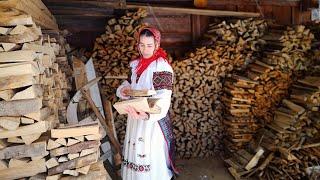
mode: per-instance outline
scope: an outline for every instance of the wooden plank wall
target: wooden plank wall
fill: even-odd
[[[81,1],[74,0],[70,1],[56,0],[44,0],[45,3],[56,18],[59,25],[60,29],[66,29],[73,34],[66,38],[71,45],[79,47],[92,48],[95,37],[103,32],[106,21],[113,16],[113,14],[119,12],[105,5],[90,4],[91,0]],[[168,13],[164,12],[152,12],[144,21],[161,29],[163,37],[161,46],[178,56],[180,56],[198,42],[198,38],[204,33],[208,23],[212,17],[208,17],[193,15]],[[223,10],[254,12],[260,12],[266,18],[273,19],[278,23],[287,25],[304,23],[310,21],[310,7],[315,6],[312,0],[304,0],[300,2],[299,0],[208,0],[208,9]],[[154,5],[176,6],[185,7],[193,7],[193,0],[127,0],[127,3],[146,3]],[[100,0],[95,2],[111,2],[116,0]]]

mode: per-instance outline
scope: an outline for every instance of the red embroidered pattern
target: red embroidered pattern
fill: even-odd
[[[150,165],[142,165],[136,164],[132,162],[129,162],[129,161],[125,159],[124,161],[123,159],[123,165],[130,169],[134,170],[132,171],[141,172],[149,172],[150,170]]]
[[[153,75],[153,85],[155,90],[165,89],[172,90],[173,82],[173,76],[171,72],[165,71],[161,71],[163,72],[154,72]]]

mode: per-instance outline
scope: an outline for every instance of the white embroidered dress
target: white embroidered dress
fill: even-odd
[[[121,96],[120,91],[121,88],[127,85],[131,86],[132,89],[147,89],[156,90],[157,94],[152,97],[159,98],[161,99],[156,103],[161,109],[161,114],[150,114],[149,120],[135,120],[128,118],[127,123],[126,132],[123,149],[123,156],[124,160],[122,166],[122,178],[125,180],[170,180],[174,173],[169,169],[171,161],[168,152],[168,148],[162,131],[158,122],[167,115],[170,106],[172,91],[173,71],[170,65],[163,59],[159,57],[159,59],[151,63],[148,67],[137,80],[136,68],[138,64],[138,60],[132,61],[130,65],[132,73],[131,80],[131,84],[127,81],[123,82],[121,86],[117,89],[117,96],[123,99],[126,98]],[[171,88],[165,88],[167,82],[171,83]],[[155,83],[157,81],[157,86]]]

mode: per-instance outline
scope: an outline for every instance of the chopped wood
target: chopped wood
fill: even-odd
[[[0,159],[10,159],[14,158],[18,159],[26,157],[31,157],[42,156],[46,154],[46,142],[38,142],[28,145],[20,145],[16,146],[8,147],[5,148],[0,150]]]
[[[67,146],[67,142],[65,138],[57,138],[59,139],[55,140],[55,142],[64,146]]]
[[[9,90],[11,89],[7,90],[4,90],[0,91],[0,98],[1,98],[6,101],[8,101],[13,97],[15,92],[13,91],[15,90]]]
[[[22,100],[8,101],[0,101],[0,116],[17,116],[35,112],[39,110],[41,108],[42,104],[42,103],[41,99],[37,98],[33,99]]]
[[[63,138],[79,136],[88,135],[99,135],[99,126],[97,125],[93,125],[95,126],[90,126],[74,128],[55,129],[52,129],[51,132],[51,137],[54,138]]]
[[[47,175],[46,180],[59,180],[61,178],[62,174],[55,174],[57,175],[48,176]]]
[[[47,147],[48,151],[49,150],[55,149],[63,145],[61,145],[61,144],[54,141],[50,139],[49,139]]]
[[[97,162],[98,156],[96,153],[95,154],[91,154],[86,156],[74,159],[70,161],[66,162],[63,163],[58,166],[52,168],[48,170],[48,175],[52,175],[60,173],[64,171],[64,170],[78,168],[86,166],[91,164],[95,162]]]
[[[37,56],[36,52],[28,50],[20,50],[16,51],[13,51],[0,53],[0,62],[5,63],[14,62],[18,62],[31,61],[35,60]]]
[[[14,50],[20,46],[14,43],[0,43],[2,46],[4,50],[5,51],[9,51]]]
[[[8,130],[15,130],[19,127],[20,123],[20,117],[0,117],[0,126]]]
[[[49,170],[51,168],[59,165],[59,163],[55,157],[50,158],[47,162],[46,160],[46,166]]]
[[[30,135],[34,133],[33,130],[36,129],[37,129],[37,133],[42,133],[47,131],[49,126],[49,123],[45,121],[41,121],[33,124],[20,127],[15,130],[11,131],[4,131],[0,132],[0,138],[7,138],[19,136],[23,136]]]
[[[30,162],[26,165],[18,167],[8,168],[0,171],[0,178],[3,179],[16,179],[20,178],[33,176],[40,173],[46,172],[45,159],[43,159],[36,161],[32,161]]]
[[[29,160],[27,159],[10,159],[9,163],[8,167],[9,165],[9,168],[17,167],[21,167],[26,166]]]
[[[79,172],[78,172],[75,170],[65,170],[64,169],[63,174],[74,176],[79,176]]]
[[[89,166],[86,166],[76,169],[76,171],[82,174],[86,174],[84,175],[88,174],[89,170],[91,166],[92,165],[87,165]]]
[[[81,157],[85,156],[89,154],[91,154],[99,150],[96,148],[92,148],[90,149],[86,149],[81,151],[80,156]]]
[[[79,153],[74,153],[76,154],[68,154],[68,159],[71,160],[79,157]]]
[[[42,97],[43,93],[43,90],[40,85],[33,85],[28,88],[22,91],[16,93],[10,100],[14,100],[27,99],[39,98]]]
[[[93,148],[98,148],[100,144],[99,141],[84,141],[86,142],[81,142],[77,144],[67,147],[62,147],[55,149],[51,150],[50,153],[51,156],[58,156],[68,154],[72,154],[81,152],[83,150]]]
[[[22,34],[28,30],[28,28],[26,26],[22,25],[18,25],[12,29],[9,33],[11,35]]]
[[[33,133],[35,134],[26,135],[22,135],[21,137],[23,141],[26,145],[29,145],[33,142],[40,138],[41,134],[42,133]]]
[[[36,79],[31,75],[18,75],[20,76],[12,75],[14,76],[0,77],[0,91],[3,90],[8,90],[23,87],[32,85],[37,83]]]
[[[68,160],[69,159],[65,156],[60,156],[62,157],[59,157],[58,161],[59,163],[63,162],[67,162]]]
[[[67,142],[67,146],[71,146],[80,142],[80,141],[75,139],[69,138],[68,138]]]

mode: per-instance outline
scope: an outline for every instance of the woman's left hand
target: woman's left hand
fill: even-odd
[[[132,119],[137,120],[145,120],[149,119],[149,117],[147,113],[142,111],[137,111],[134,107],[130,106],[127,106],[126,111],[128,112],[128,116]]]

